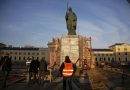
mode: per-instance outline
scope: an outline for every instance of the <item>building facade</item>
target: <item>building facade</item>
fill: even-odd
[[[114,44],[110,46],[106,49],[92,49],[92,56],[94,61],[101,61],[112,62],[110,61],[119,62],[130,62],[130,44],[122,43],[118,43]],[[26,47],[2,47],[0,50],[0,57],[2,57],[6,55],[8,52],[9,54],[12,59],[12,60],[23,61],[21,60],[26,60],[30,57],[34,57],[36,59],[42,60],[40,59],[45,58],[48,63],[50,62],[50,48],[49,48],[50,46],[48,45],[48,48],[42,48]],[[58,61],[58,58],[57,59]]]
[[[30,57],[34,57],[34,59],[42,60],[40,59],[45,58],[48,63],[49,61],[47,60],[49,60],[48,56],[49,58],[48,54],[49,56],[48,52],[48,48],[41,48],[27,47],[5,47],[1,49],[0,52],[0,56],[3,57],[8,53],[9,53],[9,55],[12,59],[13,60],[21,61],[22,60],[26,60],[30,58]]]
[[[130,62],[130,44],[122,43],[115,43],[115,44],[108,47],[108,49],[93,49],[93,56],[96,61],[104,61],[111,62],[109,61],[120,62]]]
[[[110,61],[115,59],[114,54],[113,56],[113,51],[110,49],[93,49],[93,57],[95,60],[96,61],[103,61],[110,62]]]
[[[115,57],[115,61],[118,62],[122,62],[120,61],[126,62],[130,61],[130,44],[122,43],[117,43],[108,47],[112,50]]]

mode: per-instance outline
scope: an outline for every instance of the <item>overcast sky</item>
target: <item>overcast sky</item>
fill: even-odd
[[[60,37],[63,35],[67,35],[67,32],[65,19],[65,15],[67,7],[67,1],[77,16],[77,31],[76,29],[77,34],[89,37],[91,36],[92,38],[92,47],[95,48],[106,48],[111,45],[115,43],[130,43],[130,4],[125,0],[0,0],[0,42],[9,45],[17,46],[21,46],[30,45],[38,47],[47,47],[47,43],[51,41],[53,37]]]

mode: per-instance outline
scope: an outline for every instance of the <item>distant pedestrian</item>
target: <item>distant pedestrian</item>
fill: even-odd
[[[39,75],[39,80],[40,84],[42,82],[42,78],[44,80],[47,70],[47,63],[45,59],[45,58],[46,57],[42,58],[40,62]]]
[[[69,89],[70,90],[72,90],[72,77],[74,74],[76,70],[76,66],[72,63],[69,57],[70,56],[65,56],[65,61],[61,64],[60,68],[60,72],[63,77],[63,90],[67,90],[67,86]]]
[[[3,76],[2,74],[3,78],[3,88],[5,88],[7,84],[7,79],[11,70],[12,70],[12,63],[11,58],[10,58],[8,53],[7,52],[6,56],[4,56],[1,60],[2,72]]]
[[[31,78],[33,78],[33,82],[35,83],[36,81],[38,83],[37,77],[38,73],[38,69],[40,65],[40,63],[37,58],[36,61],[33,56],[32,59],[32,60],[30,64],[29,71],[29,85],[31,81]]]

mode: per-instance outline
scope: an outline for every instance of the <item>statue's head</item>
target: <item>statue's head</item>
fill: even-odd
[[[70,11],[72,11],[72,8],[70,7],[67,9]]]

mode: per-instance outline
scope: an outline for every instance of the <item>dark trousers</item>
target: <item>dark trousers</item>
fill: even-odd
[[[37,75],[36,77],[37,73],[35,72],[29,72],[29,80],[28,84],[32,83],[39,83],[37,79]],[[33,82],[32,81],[31,77],[32,78],[33,76]]]
[[[63,77],[63,90],[72,90],[72,86],[71,77]]]
[[[3,86],[5,89],[6,85],[7,79],[9,75],[9,72],[11,71],[4,71],[3,73],[4,75],[4,79]]]

